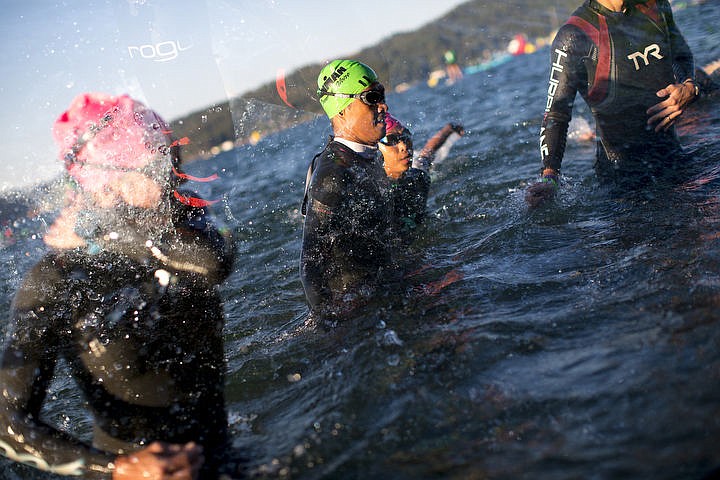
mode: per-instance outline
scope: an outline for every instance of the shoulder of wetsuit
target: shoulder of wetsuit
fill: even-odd
[[[349,198],[347,193],[355,190],[353,186],[357,179],[357,175],[352,166],[363,158],[346,145],[336,141],[331,141],[322,152],[318,155],[313,163],[314,168],[307,183],[305,205],[313,205],[321,207],[312,209],[316,212],[334,213],[337,208],[343,208],[342,203]]]
[[[49,253],[39,260],[24,276],[20,287],[17,291],[13,300],[13,309],[22,310],[29,310],[36,306],[48,305],[57,302],[62,296],[60,292],[62,281],[65,277],[68,271],[68,267],[62,256],[55,253]]]
[[[179,235],[188,240],[196,240],[207,239],[221,251],[226,250],[228,242],[233,248],[235,240],[230,228],[222,228],[217,224],[216,219],[205,207],[198,207],[188,206],[180,203],[176,203],[173,208],[172,223]]]
[[[349,168],[353,162],[353,157],[358,155],[346,146],[338,142],[331,142],[317,159],[312,176],[310,189],[314,200],[317,200],[327,205],[331,205],[340,199],[331,198],[345,191],[348,184],[352,183],[352,175]]]
[[[82,248],[50,253],[41,258],[26,275],[13,300],[12,310],[16,312],[43,311],[48,319],[60,320],[62,316],[53,313],[59,305],[57,312],[69,312],[67,304],[88,298],[94,292],[107,288],[111,288],[114,283],[128,281],[137,281],[138,276],[142,277],[147,272],[149,267],[146,263],[133,260],[124,255],[104,250],[92,255]]]
[[[573,48],[584,47],[585,42],[595,44],[593,38],[599,31],[599,16],[600,14],[588,8],[581,7],[572,14],[565,23],[558,31],[552,43],[553,49],[560,48],[567,53],[571,52]]]
[[[159,238],[149,238],[137,232],[131,225],[119,226],[115,229],[116,236],[109,238],[99,238],[87,248],[64,252],[62,256],[68,260],[67,264],[71,266],[83,265],[95,270],[109,269],[116,272],[132,271],[135,265],[143,265],[150,269],[162,269],[174,274],[205,283],[216,284],[223,280],[230,272],[234,256],[234,244],[230,235],[224,235],[206,218],[207,214],[204,209],[183,206],[179,207],[185,214],[175,214],[176,224],[162,232]]]
[[[669,1],[667,0],[658,0],[656,3],[656,8],[664,14],[668,14],[672,15],[672,7]]]
[[[336,141],[332,141],[327,146],[324,153],[327,152],[329,158],[332,158],[333,164],[339,167],[346,168],[350,167],[352,158],[358,154],[346,145]]]
[[[183,205],[177,205],[173,215],[174,230],[168,232],[163,236],[161,244],[157,246],[161,253],[160,255],[153,253],[156,257],[163,256],[172,264],[205,267],[198,269],[191,267],[187,271],[206,275],[211,283],[218,283],[230,274],[235,257],[236,238],[232,229],[218,227],[213,217],[206,208],[191,207]]]
[[[431,183],[431,179],[429,174],[425,171],[417,168],[410,167],[400,177],[399,181],[403,183],[413,184],[417,184],[422,186],[429,187]]]

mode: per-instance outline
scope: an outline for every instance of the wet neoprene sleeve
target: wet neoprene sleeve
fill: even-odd
[[[412,167],[421,170],[428,171],[434,159],[437,152],[444,144],[450,135],[456,131],[451,124],[447,124],[437,132],[427,141],[425,145],[419,153],[413,160]]]
[[[42,261],[33,270],[20,290],[14,301],[11,320],[13,328],[4,350],[0,372],[0,384],[3,388],[0,400],[0,453],[14,461],[34,466],[38,469],[63,475],[76,476],[81,475],[85,478],[110,478],[115,455],[97,450],[43,422],[40,416],[40,411],[61,352],[61,346],[58,335],[61,328],[67,330],[63,317],[55,306],[67,300],[67,292],[56,289],[55,285],[63,285],[63,279],[57,276],[57,270]]]
[[[670,5],[666,0],[658,3],[659,7],[663,13],[663,15],[666,20],[671,42],[673,61],[673,69],[677,82],[682,82],[688,79],[695,79],[695,70],[694,57],[690,48],[675,22]]]
[[[587,36],[577,29],[566,25],[557,34],[551,48],[551,70],[545,114],[542,123],[540,137],[540,145],[543,168],[551,168],[556,171],[560,170],[563,156],[565,151],[568,128],[577,91],[587,90],[587,74],[582,60],[591,56],[594,46]]]
[[[407,233],[412,230],[423,221],[426,213],[427,200],[431,183],[430,176],[426,171],[412,167],[403,173],[394,186],[394,204],[396,220],[400,222],[400,229],[401,235]],[[412,240],[412,238],[403,238],[406,240]]]

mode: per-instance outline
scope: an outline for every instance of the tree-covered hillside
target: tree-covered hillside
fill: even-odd
[[[425,80],[431,72],[444,66],[443,53],[449,49],[453,49],[461,65],[475,65],[486,59],[494,52],[503,51],[515,34],[524,34],[530,39],[547,36],[558,27],[581,2],[581,0],[505,0],[500,2],[487,0],[472,0],[459,6],[441,18],[412,32],[396,34],[385,39],[376,45],[357,52],[348,52],[344,57],[358,59],[370,65],[377,71],[387,88]],[[278,94],[274,81],[223,104],[216,105],[174,121],[173,127],[178,137],[188,137],[191,143],[183,148],[186,159],[207,155],[212,147],[227,142],[244,142],[250,140],[254,131],[264,134],[284,128],[321,112],[315,96],[316,78],[323,64],[319,63],[305,66],[287,75],[284,80],[287,93],[287,100],[295,109],[286,105]]]

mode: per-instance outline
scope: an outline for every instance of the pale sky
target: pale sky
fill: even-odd
[[[115,94],[127,93],[148,104],[168,120],[236,96],[274,79],[279,67],[289,71],[306,64],[350,55],[395,33],[413,30],[443,15],[467,0],[399,0],[379,3],[307,0],[114,0],[79,1],[67,0],[0,0],[3,12],[0,18],[0,101],[0,130],[6,134],[0,168],[0,190],[52,178],[61,169],[50,131],[53,121],[64,111],[77,94],[89,91],[100,91]]]

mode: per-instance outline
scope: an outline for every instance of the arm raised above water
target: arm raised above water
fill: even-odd
[[[421,170],[428,171],[437,153],[445,144],[451,135],[454,133],[460,136],[464,136],[465,132],[463,125],[448,123],[437,132],[429,139],[416,158],[413,158],[412,167]]]

